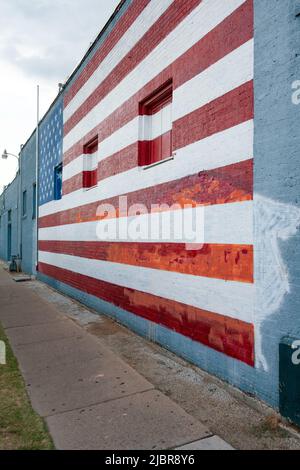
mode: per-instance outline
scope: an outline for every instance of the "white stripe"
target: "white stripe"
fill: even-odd
[[[172,129],[172,121],[171,119],[172,105],[166,107],[158,113],[153,116],[139,116],[137,117],[102,141],[96,155],[95,153],[96,159],[93,159],[93,168],[97,167],[98,163],[140,140],[152,140]],[[81,155],[68,164],[63,167],[63,181],[66,181],[79,173],[83,171],[84,166],[87,156],[85,155]]]
[[[177,151],[174,161],[167,162],[162,165],[145,170],[138,167],[128,171],[111,177],[101,182],[99,186],[86,192],[79,190],[65,196],[60,201],[52,201],[40,207],[40,217],[99,201],[122,194],[125,194],[189,176],[201,171],[205,171],[243,161],[253,157],[253,120],[246,122],[197,142],[190,145]]]
[[[91,171],[97,169],[98,164],[98,160],[99,150],[93,154],[83,154],[64,167],[63,168],[63,182],[85,171]]]
[[[197,76],[190,80],[174,91],[173,118],[174,121],[196,110],[247,82],[253,78],[254,49],[254,41],[250,40],[217,62]]]
[[[97,86],[101,84],[105,79],[124,58],[159,18],[169,7],[172,4],[173,0],[152,0],[149,4],[142,12],[136,20],[126,32],[105,59],[100,64],[96,70],[66,107],[64,111],[64,116],[66,122],[72,115],[84,102],[91,94]]]
[[[44,263],[97,279],[106,282],[147,293],[189,305],[250,323],[253,323],[253,311],[254,285],[243,283],[227,281],[158,270],[132,266],[104,261],[93,260],[65,255],[43,252],[39,252],[39,262]]]
[[[142,119],[144,119],[146,125],[150,131],[149,134],[144,136],[143,140],[153,140],[162,135],[166,133],[172,129],[172,104],[168,105],[155,114],[151,116],[143,116]]]
[[[187,209],[170,212],[142,215],[137,218],[133,217],[105,220],[59,226],[39,229],[39,239],[46,241],[93,241],[130,242],[201,243],[253,245],[253,201],[242,202],[201,207],[191,210]],[[188,232],[179,238],[182,226],[181,220],[183,220],[187,227],[192,215],[197,224],[198,230],[195,238],[191,240]],[[132,222],[138,222],[140,234],[145,234],[145,239],[135,238],[129,230]],[[167,237],[157,237],[157,231],[159,227],[162,234],[167,234]],[[116,235],[116,225],[119,229],[120,237]]]
[[[146,58],[129,74],[96,106],[72,129],[64,139],[64,153],[99,124],[101,115],[101,122],[123,104],[128,99],[141,89],[152,79],[201,39],[242,4],[246,0],[203,0],[200,5],[191,12]]]
[[[84,155],[84,156],[81,169],[78,173],[82,172],[82,170],[87,171],[91,171],[97,169],[98,163],[98,150],[92,154],[88,154]]]

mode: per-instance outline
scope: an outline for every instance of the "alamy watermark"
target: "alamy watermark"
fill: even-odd
[[[300,80],[297,80],[292,83],[292,90],[294,90],[292,94],[292,103],[295,105],[299,105],[300,103]]]
[[[98,206],[96,217],[98,221],[96,231],[97,239],[104,241],[122,241],[135,242],[139,241],[150,242],[175,242],[185,244],[187,250],[198,250],[203,248],[204,240],[204,221],[205,207],[191,204],[180,204],[176,203],[172,205],[164,204],[134,204],[129,206],[127,196],[121,196],[118,200],[118,205],[104,204]]]
[[[0,365],[6,365],[6,345],[4,341],[0,341]]]

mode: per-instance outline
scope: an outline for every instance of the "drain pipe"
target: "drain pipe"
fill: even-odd
[[[39,219],[39,113],[40,115],[39,108],[39,97],[40,93],[39,89],[39,85],[37,85],[37,116],[36,139],[36,202],[35,200],[36,206],[36,244],[35,257],[35,261],[36,273],[38,270],[38,264],[39,262],[38,251]]]

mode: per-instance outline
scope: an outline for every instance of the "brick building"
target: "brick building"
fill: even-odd
[[[66,84],[62,92],[44,118],[40,128],[39,179],[39,278],[84,303],[116,319],[137,332],[161,344],[193,363],[278,408],[280,400],[279,385],[279,345],[287,336],[291,340],[300,338],[299,303],[299,195],[299,134],[297,126],[297,107],[292,100],[292,88],[298,69],[299,13],[293,1],[275,0],[270,10],[270,0],[124,0]],[[182,230],[191,218],[198,230]]]

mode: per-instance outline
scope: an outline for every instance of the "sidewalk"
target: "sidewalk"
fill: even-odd
[[[62,313],[55,305],[50,303],[22,284],[17,284],[0,266],[0,319],[19,363],[33,407],[46,421],[57,449],[149,450],[178,449],[230,449],[231,447],[211,432],[202,424],[165,395],[104,344],[105,342],[91,334]]]

